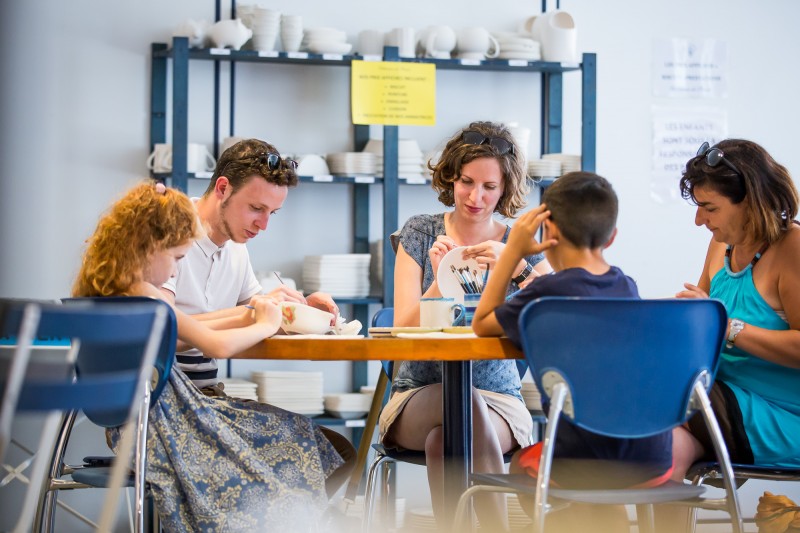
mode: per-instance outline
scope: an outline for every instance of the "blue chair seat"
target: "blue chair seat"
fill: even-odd
[[[111,467],[93,467],[89,468],[80,468],[75,470],[71,475],[72,480],[76,482],[85,484],[93,487],[104,488],[109,486],[111,471]],[[123,486],[128,487],[133,487],[135,479],[132,470],[125,481]]]

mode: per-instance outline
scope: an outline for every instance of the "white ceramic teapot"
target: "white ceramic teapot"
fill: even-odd
[[[238,50],[251,38],[253,34],[252,30],[246,27],[239,18],[232,20],[226,20],[220,21],[211,26],[209,32],[209,36],[216,48],[230,48],[234,50]]]

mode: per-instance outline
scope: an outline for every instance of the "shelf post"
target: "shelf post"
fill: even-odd
[[[172,134],[172,186],[187,193],[188,184],[187,161],[188,135],[188,70],[189,64],[188,57],[189,53],[188,38],[184,37],[173,37],[173,53]]]
[[[153,43],[151,46],[151,108],[150,131],[150,152],[152,152],[156,143],[165,143],[167,126],[166,122],[167,106],[167,58],[162,56],[156,58],[156,53],[166,50],[167,46],[165,43]]]
[[[562,135],[563,115],[562,111],[563,81],[562,72],[542,72],[542,119],[541,154],[558,153],[562,151]]]
[[[383,307],[393,307],[394,252],[392,248],[389,236],[398,229],[399,215],[398,203],[399,199],[398,172],[398,125],[385,125],[383,130],[383,235]],[[386,46],[384,50],[384,61],[399,61],[399,52],[397,47]]]
[[[596,172],[596,138],[597,78],[596,72],[597,66],[596,53],[584,53],[582,63],[582,126],[581,135],[582,171]]]

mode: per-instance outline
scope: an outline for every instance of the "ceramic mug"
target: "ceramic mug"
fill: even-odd
[[[213,172],[216,165],[216,161],[205,145],[194,143],[189,143],[187,146],[187,171],[190,173],[198,173]]]
[[[457,47],[460,58],[481,59],[485,57],[494,58],[498,56],[500,47],[496,39],[483,27],[470,27],[460,29],[457,36]]]
[[[153,152],[147,157],[146,164],[147,168],[155,173],[161,173],[170,172],[172,169],[172,149],[171,144],[161,143],[155,143]]]
[[[578,61],[577,56],[577,34],[574,19],[570,14],[563,11],[557,11],[549,13],[543,30],[542,53],[542,57],[544,61],[573,63]]]
[[[471,326],[474,316],[475,311],[481,298],[481,294],[470,294],[464,294],[464,304],[465,312],[463,316],[464,320],[458,320],[456,325]]]
[[[363,56],[383,56],[384,39],[384,35],[382,31],[371,29],[360,31],[358,37],[357,52]]]
[[[450,327],[458,323],[465,316],[465,306],[459,303],[455,303],[454,298],[422,298],[420,301],[420,327],[439,328]]]
[[[457,36],[455,32],[450,26],[430,26],[420,32],[419,43],[419,51],[421,56],[439,59],[450,59],[452,50],[456,47]]]
[[[386,36],[386,44],[389,46],[396,46],[398,49],[398,56],[406,58],[411,58],[415,57],[415,53],[416,41],[414,28],[409,27],[393,28]]]

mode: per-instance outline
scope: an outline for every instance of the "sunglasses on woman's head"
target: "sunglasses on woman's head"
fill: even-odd
[[[697,157],[704,157],[707,164],[712,167],[717,167],[721,162],[743,179],[744,177],[737,167],[724,156],[724,152],[718,148],[710,146],[708,142],[704,142],[698,150],[696,156]]]
[[[494,137],[488,136],[476,131],[465,131],[462,135],[462,139],[465,144],[476,145],[488,144],[496,150],[497,150],[500,156],[509,153],[514,154],[514,145],[507,140],[499,137]]]

